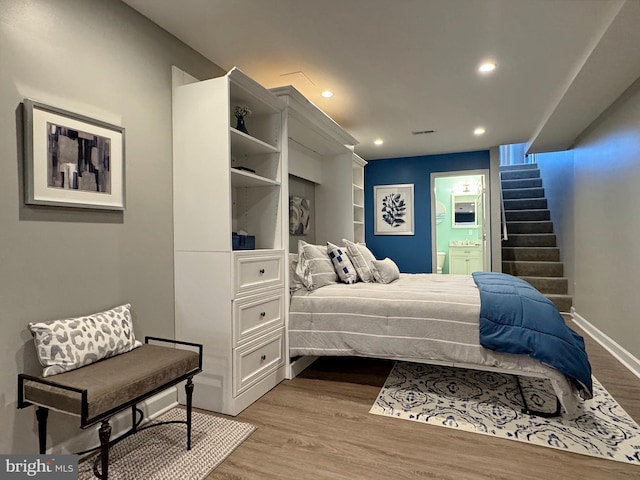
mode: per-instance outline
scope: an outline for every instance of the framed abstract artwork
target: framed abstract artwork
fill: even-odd
[[[388,185],[374,186],[375,213],[374,220],[374,235],[414,235],[414,184],[400,184],[398,185]]]
[[[125,210],[124,128],[27,99],[24,99],[24,134],[25,204],[116,210]]]
[[[311,220],[310,215],[310,200],[297,196],[290,196],[290,208],[289,212],[290,226],[289,233],[292,235],[308,235]]]

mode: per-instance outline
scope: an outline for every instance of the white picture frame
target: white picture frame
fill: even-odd
[[[374,186],[374,199],[375,203],[374,222],[374,235],[414,235],[414,184],[398,184],[396,185],[384,185]]]
[[[25,204],[113,210],[125,210],[125,169],[124,128],[119,126],[34,101],[30,99],[24,99],[24,158]]]

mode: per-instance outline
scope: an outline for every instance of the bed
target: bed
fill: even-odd
[[[302,288],[295,290],[291,296],[288,328],[290,356],[360,356],[447,365],[475,369],[510,373],[514,375],[549,378],[560,407],[568,414],[574,413],[581,400],[591,396],[589,361],[587,380],[578,381],[572,376],[562,373],[564,358],[560,358],[560,369],[550,366],[545,357],[536,358],[535,352],[527,355],[485,348],[481,345],[479,332],[488,325],[481,326],[481,317],[485,320],[487,306],[481,303],[481,291],[473,276],[430,274],[401,274],[389,283],[361,282],[346,284],[341,282],[331,283],[309,290]],[[565,348],[562,339],[559,344],[546,348],[561,355]],[[498,323],[503,317],[500,302],[497,306]],[[503,325],[495,326],[490,323],[488,329],[503,330]],[[501,291],[503,286],[494,287],[489,289]],[[570,334],[581,340],[571,329]],[[560,316],[562,328],[567,328]],[[488,277],[495,283],[495,277]]]

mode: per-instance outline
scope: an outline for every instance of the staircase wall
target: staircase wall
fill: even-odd
[[[561,312],[570,312],[572,305],[572,298],[568,293],[568,281],[566,277],[551,216],[540,170],[537,164],[506,165],[500,168],[502,175],[502,188],[508,235],[508,240],[502,242],[502,271],[521,278],[536,287],[539,291],[553,302]]]
[[[568,281],[568,294],[575,295],[575,271],[574,248],[575,244],[574,207],[575,188],[574,177],[574,150],[555,153],[551,156],[545,155],[536,155],[536,161],[539,166],[541,179],[544,187],[550,213],[550,219],[553,223],[559,249],[561,253],[561,259],[564,264],[564,274]]]

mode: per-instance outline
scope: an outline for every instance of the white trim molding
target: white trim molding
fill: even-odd
[[[571,307],[571,314],[573,321],[579,326],[618,360],[632,373],[640,379],[640,359],[637,358],[600,330],[589,322],[583,317],[577,313],[574,307]]]

